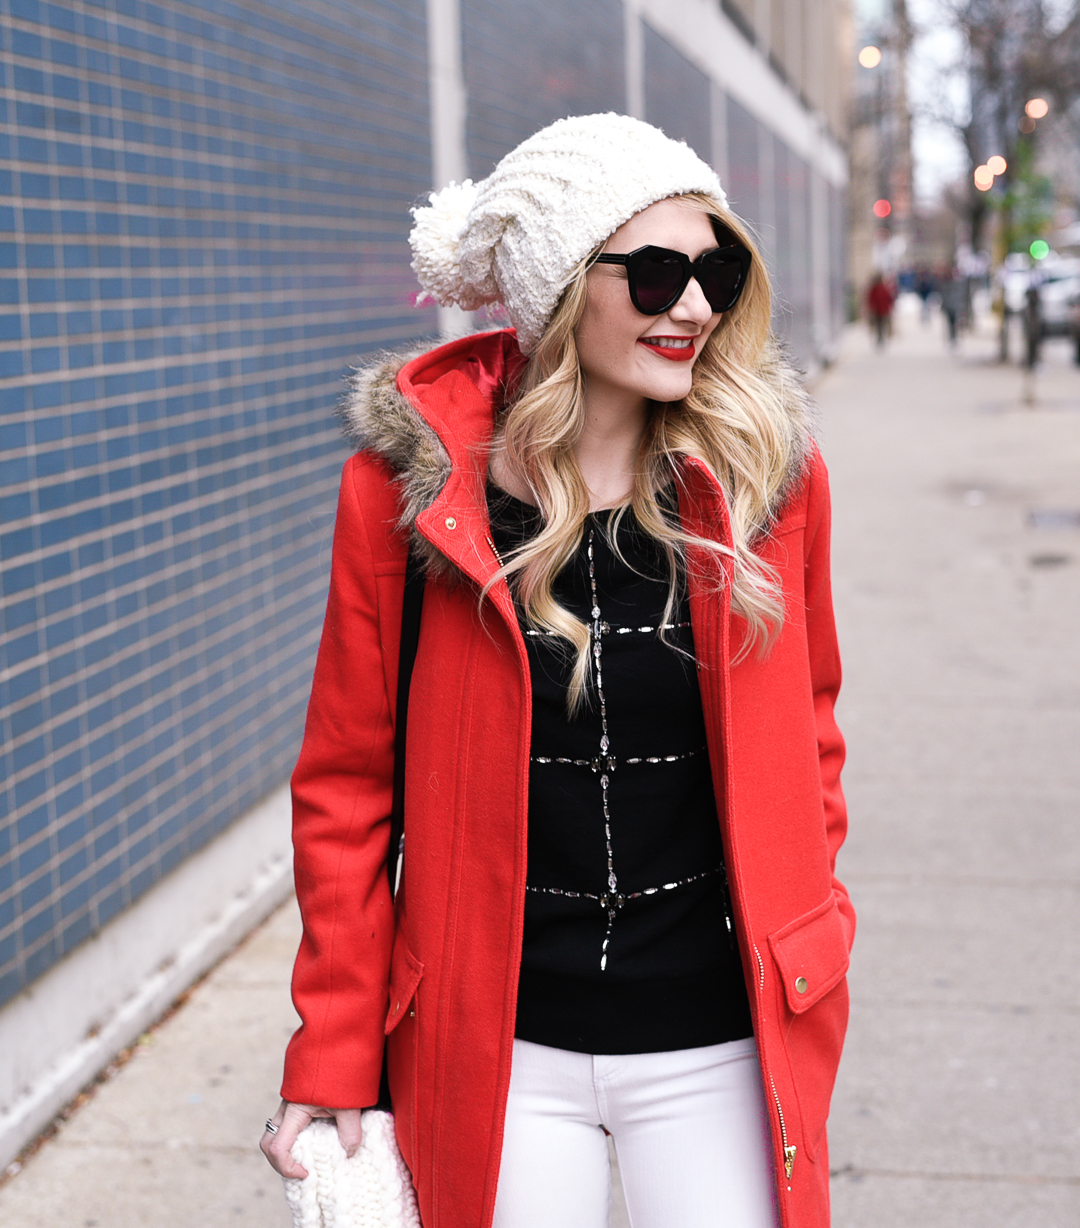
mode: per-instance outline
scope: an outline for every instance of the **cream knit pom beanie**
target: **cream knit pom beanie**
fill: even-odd
[[[605,113],[561,119],[538,132],[503,157],[486,180],[452,184],[431,196],[429,205],[412,209],[415,224],[410,235],[414,270],[427,294],[442,306],[457,304],[466,310],[501,301],[515,327],[523,353],[534,350],[578,262],[630,217],[658,200],[690,192],[708,193],[726,207],[726,199],[716,173],[683,142],[675,142],[656,127],[627,116]]]

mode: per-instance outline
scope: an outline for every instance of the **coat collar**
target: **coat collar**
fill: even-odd
[[[379,455],[395,474],[401,493],[401,528],[412,534],[429,574],[463,573],[484,584],[499,566],[488,541],[485,489],[489,449],[497,410],[525,366],[512,329],[463,337],[432,350],[388,354],[355,372],[341,412],[346,437],[356,447]]]
[[[485,490],[488,458],[496,414],[526,366],[512,329],[463,337],[434,349],[387,354],[355,372],[341,412],[346,437],[356,447],[379,455],[395,474],[401,490],[401,528],[412,534],[430,574],[462,573],[484,584],[498,568],[489,537]],[[793,457],[786,480],[774,501],[774,517],[801,479],[812,444],[810,402],[790,365],[775,355],[762,364],[760,376],[781,389],[782,411],[795,421],[801,445]],[[694,510],[692,529],[712,537],[729,519],[724,489],[704,465],[690,458],[684,465],[685,493]]]

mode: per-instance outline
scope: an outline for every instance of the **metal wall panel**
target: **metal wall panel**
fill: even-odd
[[[735,212],[749,223],[759,241],[774,284],[774,327],[797,362],[813,362],[819,342],[838,332],[836,312],[843,276],[843,254],[836,242],[836,211],[843,194],[833,188],[821,195],[827,210],[829,273],[823,291],[830,310],[827,318],[815,321],[815,270],[813,253],[814,207],[810,165],[731,98],[727,100],[728,193]]]
[[[616,0],[593,0],[585,5],[572,0],[519,0],[511,5],[488,0],[461,0],[463,66],[468,97],[467,138],[468,165],[473,178],[485,177],[504,154],[540,128],[563,116],[626,110],[623,4]]]
[[[646,23],[644,27],[644,44],[645,118],[674,139],[684,141],[706,161],[711,161],[712,152],[710,104],[710,78]]]
[[[812,352],[813,301],[811,233],[810,223],[812,206],[808,164],[777,139],[774,146],[774,178],[776,221],[775,258],[776,265],[777,303],[774,317],[779,335],[784,339],[793,355],[805,362]]]
[[[760,225],[762,214],[762,179],[759,132],[760,126],[755,118],[730,96],[727,100],[727,136],[728,180],[725,187],[732,208],[736,214],[756,228]]]

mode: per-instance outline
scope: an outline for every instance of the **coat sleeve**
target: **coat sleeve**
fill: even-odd
[[[830,562],[830,538],[831,516],[827,469],[816,448],[809,468],[804,569],[807,635],[822,792],[834,896],[846,927],[849,949],[854,936],[855,913],[846,889],[835,875],[835,859],[847,832],[847,811],[839,777],[845,758],[844,741],[835,719],[834,709],[841,682],[841,668],[831,593]]]
[[[392,620],[396,612],[379,608],[387,600],[377,569],[364,509],[385,540],[386,528],[376,524],[369,498],[359,499],[355,480],[374,464],[355,457],[344,468],[335,527],[328,604],[316,664],[300,756],[292,778],[295,881],[304,929],[292,979],[292,996],[302,1022],[287,1048],[282,1096],[289,1101],[338,1108],[366,1107],[378,1101],[394,922],[385,866],[389,839],[394,747],[390,674],[396,675],[396,660],[386,667],[379,619]]]

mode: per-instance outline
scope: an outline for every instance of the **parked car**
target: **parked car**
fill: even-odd
[[[1075,332],[1075,305],[1080,296],[1080,270],[1073,261],[1063,262],[1041,273],[1036,283],[1039,288],[1043,337],[1073,336]]]
[[[1008,314],[1018,314],[1024,310],[1027,289],[1031,283],[1032,271],[1028,255],[1021,253],[1009,253],[997,275],[1003,294],[1005,309]]]

